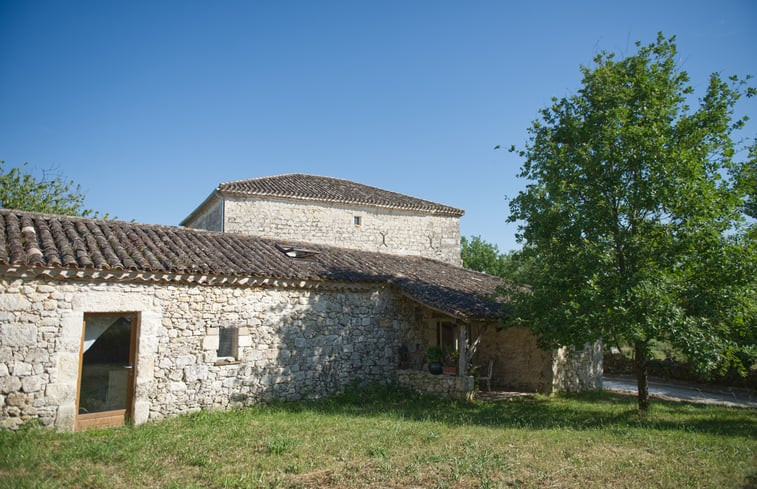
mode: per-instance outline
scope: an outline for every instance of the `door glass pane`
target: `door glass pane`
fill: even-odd
[[[104,316],[85,316],[84,341],[84,348],[79,399],[79,414],[126,409],[130,370],[130,351],[133,317],[120,315]]]

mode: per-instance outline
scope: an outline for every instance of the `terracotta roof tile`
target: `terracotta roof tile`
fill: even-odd
[[[360,251],[306,243],[286,243],[288,247],[305,248],[316,252],[309,260],[290,258],[277,247],[281,241],[238,234],[201,231],[181,228],[31,213],[0,208],[0,265],[27,268],[109,270],[113,269],[147,273],[168,273],[263,278],[394,284],[402,293],[421,303],[459,318],[494,318],[503,316],[502,304],[491,300],[498,286],[503,284],[500,279],[427,258]]]
[[[223,195],[276,197],[347,204],[351,204],[419,211],[460,217],[465,211],[453,207],[342,179],[302,174],[286,174],[280,175],[221,183],[217,190]]]
[[[8,243],[6,239],[6,233],[5,216],[0,215],[0,262],[9,262],[8,247]]]

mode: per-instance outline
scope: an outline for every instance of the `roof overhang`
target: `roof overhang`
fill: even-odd
[[[478,317],[456,309],[445,310],[425,301],[392,282],[355,282],[277,277],[233,275],[223,275],[196,273],[176,273],[146,272],[127,270],[108,270],[43,267],[32,267],[12,265],[1,265],[0,275],[28,280],[88,281],[157,284],[173,285],[180,283],[196,285],[219,286],[246,288],[265,287],[351,291],[372,291],[388,287],[395,290],[398,294],[428,309],[465,323],[473,321],[495,321],[504,317]]]

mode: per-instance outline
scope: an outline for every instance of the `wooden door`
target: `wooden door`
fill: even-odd
[[[98,313],[96,314],[85,314],[81,342],[77,396],[77,406],[76,431],[92,427],[113,427],[122,426],[132,416],[135,371],[136,343],[139,316],[135,313]]]

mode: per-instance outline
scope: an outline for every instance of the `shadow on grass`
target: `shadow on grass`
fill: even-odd
[[[757,410],[718,407],[654,400],[647,416],[641,419],[637,413],[635,399],[608,393],[586,393],[553,397],[518,398],[505,401],[481,401],[467,402],[446,400],[419,394],[412,391],[394,387],[378,387],[367,389],[357,389],[329,399],[296,403],[277,403],[272,407],[291,412],[310,411],[332,415],[364,416],[368,417],[383,416],[421,421],[442,422],[453,426],[472,425],[507,428],[542,429],[602,429],[623,431],[635,428],[705,433],[715,435],[757,437]]]
[[[746,482],[742,489],[757,489],[757,472],[755,472],[748,476],[747,477]]]

